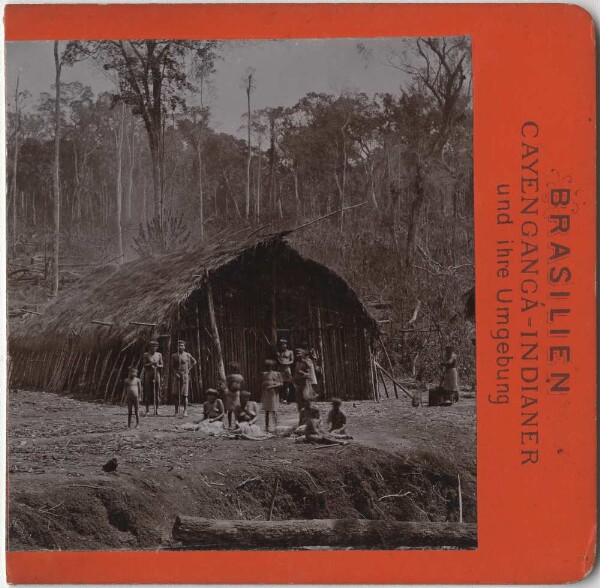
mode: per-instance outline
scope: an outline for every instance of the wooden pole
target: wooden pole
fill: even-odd
[[[321,372],[323,387],[323,392],[327,397],[327,383],[325,365],[325,360],[324,345],[322,333],[321,308],[317,306],[317,332],[319,351],[321,359]]]
[[[364,201],[358,204],[345,207],[339,209],[317,218],[307,222],[286,232],[288,234],[306,227],[321,220],[323,220],[337,214],[343,213],[346,211],[362,206],[369,201]]]
[[[275,257],[273,257],[271,264],[271,283],[270,287],[271,293],[271,305],[270,309],[271,313],[271,339],[273,347],[277,345],[277,278]]]
[[[371,365],[373,376],[373,382],[375,399],[378,403],[379,401],[378,378],[377,373],[376,362],[372,353],[371,354]]]
[[[379,401],[376,390],[375,381],[374,370],[375,370],[373,361],[373,357],[371,352],[369,349],[369,370],[370,380],[372,387],[374,398],[378,403]]]
[[[477,544],[477,527],[475,523],[448,523],[396,521],[360,519],[318,519],[277,521],[243,520],[218,520],[184,516],[177,516],[173,530],[173,538],[188,546],[203,548],[220,548],[243,549],[268,548],[280,549],[306,546],[359,547],[444,547],[475,548]]]
[[[197,356],[198,364],[197,368],[199,393],[198,401],[204,399],[204,389],[202,371],[201,350],[200,327],[199,307],[197,302],[194,306],[195,310],[196,328],[196,336]]]
[[[385,376],[384,378],[382,374],[381,379],[381,380],[383,384],[385,393],[386,393],[386,397],[389,399],[390,397],[388,391],[387,384],[385,380]]]
[[[412,399],[412,395],[400,384],[379,364],[375,361],[376,366],[396,384],[408,397]]]
[[[463,513],[462,496],[461,483],[460,478],[460,474],[458,474],[458,489],[459,511],[459,523],[463,523]]]
[[[226,381],[226,375],[220,337],[216,319],[212,287],[208,270],[205,270],[207,298],[210,322],[214,347],[217,361],[218,375],[220,383],[224,385]]]
[[[379,332],[378,337],[379,341],[388,362],[389,367],[392,378],[395,378],[395,374],[394,374],[392,362],[387,350],[383,342],[383,340],[380,333]],[[392,381],[394,388],[394,392],[397,399],[398,399],[398,396],[396,384],[394,380],[392,380]]]
[[[276,497],[279,486],[279,478],[277,478],[276,481],[271,500],[270,507],[267,520],[270,521],[272,520],[272,516]]]

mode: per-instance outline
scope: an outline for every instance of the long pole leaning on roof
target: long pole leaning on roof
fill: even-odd
[[[213,295],[212,291],[212,287],[208,270],[205,270],[206,286],[207,299],[211,329],[217,360],[218,375],[221,383],[225,385],[226,377],[225,368],[221,344],[216,318]]]
[[[311,225],[319,221],[326,219],[330,217],[347,211],[353,209],[366,205],[368,201],[363,201],[361,203],[345,207],[334,211],[322,216],[316,218],[285,232],[288,234]]]

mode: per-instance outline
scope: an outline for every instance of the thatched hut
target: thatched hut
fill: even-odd
[[[165,361],[163,398],[172,399],[167,357],[175,351],[178,339],[185,339],[188,349],[199,361],[199,369],[193,371],[190,394],[190,402],[202,401],[205,388],[217,386],[220,360],[239,362],[253,396],[259,396],[259,376],[265,358],[274,356],[273,342],[284,335],[292,346],[309,345],[319,355],[321,396],[325,398],[335,395],[350,399],[374,398],[372,350],[377,324],[350,286],[330,269],[301,255],[286,239],[286,232],[265,235],[258,233],[244,239],[225,238],[199,249],[182,251],[159,257],[147,257],[118,266],[100,268],[62,294],[44,310],[43,315],[29,315],[11,329],[9,348],[11,360],[11,385],[73,393],[85,398],[114,402],[121,401],[122,385],[129,365],[142,366],[142,355],[149,340],[158,339]],[[216,325],[222,353],[219,359],[214,334]],[[215,325],[210,320],[210,298],[213,302]]]

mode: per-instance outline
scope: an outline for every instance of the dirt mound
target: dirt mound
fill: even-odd
[[[170,466],[149,471],[131,469],[115,474],[101,474],[82,483],[68,480],[42,480],[34,487],[20,488],[10,494],[9,546],[11,550],[152,549],[171,547],[171,530],[176,515],[181,514],[218,519],[267,519],[276,483],[278,488],[273,507],[273,519],[354,518],[423,521],[458,521],[458,471],[454,463],[424,452],[414,452],[401,455],[356,445],[320,449],[320,445],[301,447],[294,461],[264,454],[261,458],[226,463],[226,475],[218,466],[200,470]],[[475,485],[468,472],[461,472],[463,517],[466,522],[475,522]]]

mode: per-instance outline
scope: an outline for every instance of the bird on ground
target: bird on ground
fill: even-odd
[[[117,469],[118,465],[117,457],[113,457],[107,462],[102,466],[102,470],[108,473],[115,473]]]

